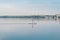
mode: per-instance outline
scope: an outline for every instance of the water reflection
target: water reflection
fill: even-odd
[[[60,19],[59,18],[57,19],[48,19],[46,18],[42,19],[44,18],[38,19],[34,19],[20,18],[17,19],[13,18],[7,18],[3,19],[4,18],[0,19],[0,40],[60,40],[60,21],[59,23]]]

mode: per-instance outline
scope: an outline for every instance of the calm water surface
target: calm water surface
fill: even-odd
[[[32,20],[30,19],[15,19],[9,18],[11,19],[2,19],[4,18],[0,19],[0,40],[60,40],[60,23],[57,19],[57,21],[51,20],[47,21],[49,20],[34,20],[32,25]],[[34,23],[35,23],[35,24],[34,25]],[[32,28],[32,26],[33,26],[33,27]]]

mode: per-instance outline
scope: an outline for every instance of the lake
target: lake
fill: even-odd
[[[0,40],[60,40],[60,19],[54,20],[50,19],[52,20],[48,19],[50,20],[46,19],[33,19],[19,18],[0,18]]]

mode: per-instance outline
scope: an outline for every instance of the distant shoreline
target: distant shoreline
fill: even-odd
[[[33,15],[29,16],[0,16],[0,18],[47,18],[45,17],[51,18],[49,17],[53,18],[57,18],[56,17],[60,18],[60,15]]]

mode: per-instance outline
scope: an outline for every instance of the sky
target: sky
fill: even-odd
[[[53,14],[59,14],[60,12],[60,0],[0,0],[0,15],[40,15]]]

